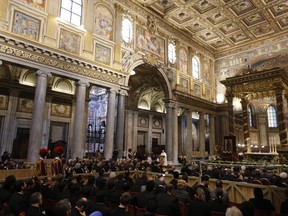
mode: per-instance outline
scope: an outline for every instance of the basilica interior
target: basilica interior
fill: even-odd
[[[179,156],[185,156],[189,160],[196,158],[202,159],[217,156],[227,159],[237,160],[240,153],[247,157],[284,155],[288,150],[287,130],[288,62],[288,2],[279,0],[17,0],[2,0],[0,11],[0,154],[6,151],[11,152],[12,158],[35,162],[38,157],[39,148],[45,147],[52,151],[54,146],[60,144],[65,147],[65,154],[67,158],[83,157],[96,152],[103,152],[105,158],[111,158],[115,149],[119,153],[118,157],[127,157],[129,152],[148,153],[160,153],[163,149],[167,154],[169,163],[177,165]]]

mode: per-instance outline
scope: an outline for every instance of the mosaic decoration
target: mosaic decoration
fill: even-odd
[[[69,117],[67,118],[71,117],[71,107],[67,105],[57,104],[52,104],[51,115],[54,116],[65,117]]]
[[[180,49],[179,52],[179,69],[180,73],[182,73],[187,74],[188,68],[188,61],[186,51],[184,49]]]
[[[66,29],[61,29],[60,31],[59,44],[59,48],[73,54],[79,55],[80,51],[81,40],[81,36],[70,31],[64,30]]]
[[[3,110],[7,110],[8,106],[8,97],[5,95],[0,95],[0,109]]]
[[[109,9],[106,7],[102,5],[100,5],[96,7],[95,15],[96,13],[96,15],[94,23],[95,23],[95,33],[100,36],[110,40],[113,40],[113,16]]]
[[[41,21],[25,14],[18,11],[14,11],[14,16],[12,28],[12,32],[19,35],[23,36],[26,38],[37,41],[39,40],[39,36],[40,32]]]
[[[136,31],[136,46],[138,49],[145,50],[151,52],[155,54],[161,58],[161,60],[164,60],[164,54],[165,48],[164,50],[165,45],[165,41],[159,37],[157,37],[148,31],[144,29],[139,26],[137,26]]]
[[[96,49],[95,56],[95,60],[101,63],[105,64],[110,65],[111,57],[111,48],[104,46],[100,44],[96,43],[95,48]]]
[[[18,101],[17,111],[22,112],[28,113],[32,113],[33,111],[33,100],[28,99],[24,98],[19,98]]]
[[[44,10],[45,8],[45,6],[46,0],[19,0],[29,5],[37,8],[41,10]]]

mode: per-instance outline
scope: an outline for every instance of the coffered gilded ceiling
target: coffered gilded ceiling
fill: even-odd
[[[258,42],[276,36],[288,34],[288,0],[134,0],[147,8],[155,12],[165,20],[177,28],[184,30],[198,42],[207,46],[215,52],[238,47],[248,43]]]

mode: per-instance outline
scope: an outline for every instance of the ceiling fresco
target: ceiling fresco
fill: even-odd
[[[155,12],[166,21],[176,27],[187,32],[193,39],[210,49],[216,52],[239,47],[248,43],[252,43],[261,41],[265,42],[265,40],[276,36],[287,35],[288,31],[288,0],[135,0],[133,1],[141,4],[148,9]]]

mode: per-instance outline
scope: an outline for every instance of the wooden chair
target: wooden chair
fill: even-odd
[[[263,185],[261,181],[256,179],[252,181],[252,185],[253,184]]]
[[[239,208],[239,205],[241,204],[233,202],[230,201],[229,204],[230,207],[234,206],[238,208]]]
[[[130,216],[135,216],[135,210],[134,205],[129,204],[128,207],[128,212]]]
[[[272,212],[268,210],[259,209],[255,208],[254,215],[255,216],[271,216],[272,214]]]
[[[185,203],[181,202],[178,203],[180,211],[180,212],[182,216],[186,216],[187,206]]]
[[[225,213],[223,212],[211,211],[211,216],[225,216]]]
[[[139,216],[145,213],[146,211],[146,209],[144,208],[140,208],[136,206],[135,207],[135,216]]]
[[[262,178],[261,181],[263,185],[269,185],[270,187],[271,183],[267,178]]]

